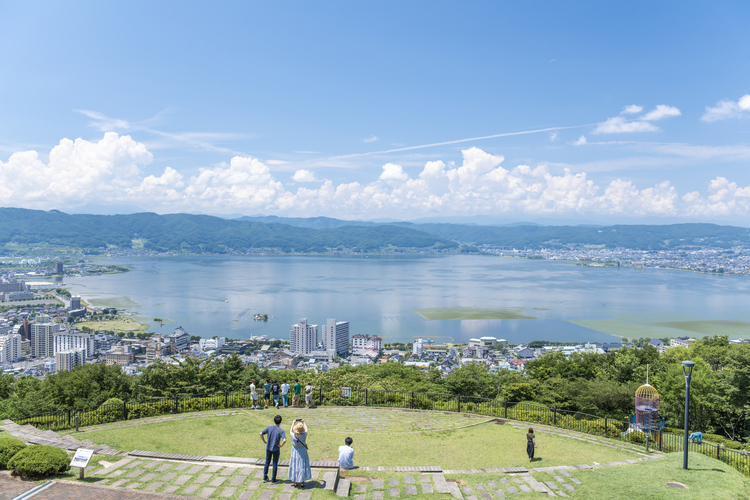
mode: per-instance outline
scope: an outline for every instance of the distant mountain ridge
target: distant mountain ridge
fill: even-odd
[[[544,226],[519,223],[502,226],[484,226],[473,224],[350,221],[326,217],[290,218],[271,216],[255,216],[231,220],[208,215],[143,213],[126,215],[106,215],[66,214],[57,210],[45,211],[0,207],[0,246],[12,242],[23,244],[48,243],[80,248],[94,249],[113,245],[121,248],[142,247],[149,250],[217,253],[255,249],[271,249],[283,252],[326,252],[332,249],[354,249],[359,252],[377,252],[397,248],[444,250],[458,249],[460,245],[523,248],[557,248],[572,245],[601,245],[608,248],[620,247],[647,250],[714,247],[727,248],[738,245],[750,245],[750,228],[698,223],[659,225],[572,226]]]

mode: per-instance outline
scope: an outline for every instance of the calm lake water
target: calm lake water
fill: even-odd
[[[611,333],[627,336],[678,336],[686,332],[645,323],[672,321],[736,320],[740,326],[749,319],[750,278],[710,275],[676,271],[577,267],[573,263],[481,256],[430,256],[159,257],[116,259],[111,262],[128,265],[133,271],[124,274],[67,279],[72,291],[97,305],[125,308],[152,325],[152,331],[171,332],[176,326],[184,326],[192,335],[242,338],[267,334],[269,338],[288,338],[290,326],[303,317],[321,325],[329,318],[350,321],[350,333],[379,334],[387,341],[411,341],[418,336],[451,337],[460,342],[478,336],[495,336],[516,344],[533,340],[566,341],[615,341]],[[523,308],[526,314],[538,319],[427,321],[411,310],[435,307]],[[266,323],[252,320],[253,313],[265,313],[273,318]],[[169,321],[163,328],[152,323],[155,316]]]

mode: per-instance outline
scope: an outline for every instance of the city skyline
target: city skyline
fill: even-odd
[[[750,7],[741,1],[707,5],[629,3],[564,5],[551,2],[530,5],[411,3],[293,5],[227,4],[216,6],[135,3],[128,5],[29,3],[0,6],[0,41],[15,48],[0,55],[9,77],[0,81],[0,194],[4,205],[75,213],[192,212],[225,215],[329,216],[343,219],[485,217],[500,221],[550,221],[631,223],[716,222],[746,226],[750,208],[750,120],[750,91],[746,48],[750,38],[744,26]]]

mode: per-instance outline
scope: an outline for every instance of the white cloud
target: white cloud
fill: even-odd
[[[587,140],[585,136],[583,135],[581,135],[577,140],[572,143],[573,145],[578,146],[585,145],[587,144]]]
[[[473,147],[462,150],[461,164],[436,160],[426,162],[418,178],[411,179],[400,164],[390,163],[383,165],[380,175],[368,182],[334,183],[328,179],[314,189],[299,187],[293,192],[276,179],[266,164],[255,158],[235,156],[228,162],[201,169],[196,175],[188,176],[171,167],[166,167],[161,174],[146,175],[142,169],[154,159],[145,146],[129,137],[108,131],[99,142],[64,139],[49,152],[49,161],[45,163],[36,151],[15,152],[5,163],[0,161],[0,198],[25,208],[73,208],[88,204],[102,205],[129,204],[161,212],[199,210],[213,213],[247,211],[294,215],[307,214],[356,217],[414,217],[432,215],[516,214],[619,215],[633,216],[732,217],[750,216],[750,187],[742,187],[724,177],[717,177],[709,183],[706,193],[690,192],[681,196],[668,180],[642,189],[627,179],[615,179],[602,187],[585,172],[572,173],[567,167],[555,174],[546,165],[503,167],[504,158]],[[291,179],[300,183],[316,181],[313,171],[297,170]]]
[[[710,123],[721,120],[736,118],[742,118],[750,116],[750,94],[746,94],[740,98],[737,102],[726,100],[719,101],[714,107],[706,107],[706,111],[700,120]]]
[[[363,142],[368,143],[375,142],[379,140],[379,139],[377,136],[373,135],[369,137],[364,139],[363,138]]]
[[[296,171],[292,177],[292,179],[296,182],[306,183],[311,182],[317,181],[317,180],[313,172],[301,169]]]
[[[660,129],[648,121],[643,121],[637,120],[629,121],[619,115],[608,119],[604,122],[598,124],[596,128],[591,132],[594,134],[631,133],[638,132],[652,132],[659,131]]]
[[[550,141],[554,142],[558,140],[559,138],[559,133],[557,132],[551,132],[549,135],[549,137]]]
[[[404,172],[401,165],[390,163],[388,163],[382,166],[383,171],[379,177],[380,180],[384,181],[388,181],[392,180],[397,181],[404,181],[408,179],[408,175]]]
[[[672,106],[664,105],[657,105],[655,109],[642,116],[640,119],[648,121],[655,121],[670,117],[679,116],[681,115],[681,111],[677,108]]]
[[[629,105],[624,107],[620,114],[635,114],[640,113],[643,109],[643,107],[639,105]]]

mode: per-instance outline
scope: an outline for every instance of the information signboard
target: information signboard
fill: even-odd
[[[349,387],[342,387],[342,397],[347,397],[347,398],[351,397],[351,388]]]
[[[75,453],[73,458],[70,464],[70,468],[71,467],[85,468],[88,464],[94,452],[94,449],[79,448]]]

